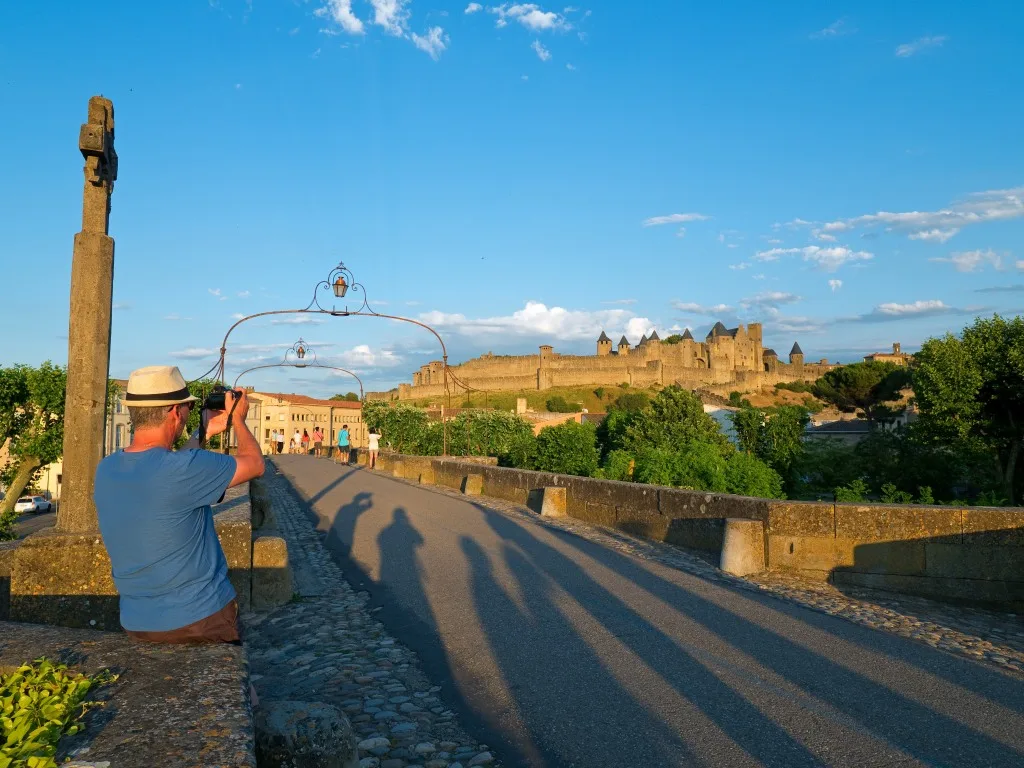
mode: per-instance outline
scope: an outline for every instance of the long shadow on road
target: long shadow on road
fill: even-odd
[[[741,765],[805,766],[918,762],[930,765],[1024,765],[1023,681],[919,644],[767,597],[645,562],[583,538],[461,500],[357,470],[309,467],[303,481],[329,548],[352,582],[372,586],[371,605],[391,632],[421,657],[426,673],[443,686],[443,698],[469,730],[497,748],[506,766]],[[431,549],[427,537],[451,540],[451,549]],[[358,523],[371,512],[376,516],[363,534]],[[389,503],[392,482],[401,504]],[[350,497],[343,483],[355,479]],[[432,532],[417,530],[416,519]]]

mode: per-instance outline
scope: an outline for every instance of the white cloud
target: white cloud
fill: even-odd
[[[946,230],[936,228],[934,229],[917,231],[911,233],[908,237],[912,240],[919,240],[929,242],[933,242],[944,243],[960,232],[958,228],[947,229]]]
[[[271,321],[271,325],[296,325],[321,324],[325,321],[320,318],[316,318],[309,315],[304,314],[300,315],[292,315],[282,318],[277,318]]]
[[[992,190],[971,194],[968,198],[936,211],[880,212],[825,223],[821,228],[828,232],[844,232],[859,228],[870,229],[880,227],[889,232],[906,232],[910,238],[930,242],[945,242],[967,226],[1014,219],[1024,217],[1024,186],[1010,189]]]
[[[906,304],[894,303],[885,303],[878,306],[876,310],[879,314],[896,317],[925,315],[948,311],[950,307],[940,300],[920,300]]]
[[[729,265],[728,269],[735,271],[741,271],[745,270],[750,266],[750,262],[741,262],[741,263]]]
[[[637,303],[637,299],[629,298],[627,299],[622,299],[606,301],[603,301],[602,304],[611,305],[632,305]]]
[[[683,223],[695,221],[702,221],[710,219],[711,217],[698,213],[678,213],[669,215],[652,217],[643,221],[642,224],[645,227],[676,223]]]
[[[326,5],[314,10],[314,15],[331,19],[341,27],[347,33],[353,35],[360,35],[365,33],[364,23],[352,13],[351,0],[326,0]]]
[[[535,52],[541,61],[548,61],[551,57],[550,51],[541,44],[539,40],[535,40],[531,45],[531,47]]]
[[[234,313],[231,315],[231,319],[236,320],[242,320],[245,316],[244,314],[240,313]]]
[[[369,0],[374,10],[374,24],[381,27],[389,34],[399,37],[404,36],[407,30],[410,13],[408,6],[411,0]]]
[[[726,246],[727,248],[734,249],[739,247],[739,245],[735,243],[728,243]]]
[[[185,317],[181,316],[176,313],[172,313],[167,315],[162,318],[167,321],[190,321],[193,319],[190,317]]]
[[[812,236],[821,241],[828,242],[836,242],[837,238],[833,235],[822,231],[817,229],[812,230]]]
[[[780,257],[790,255],[801,255],[804,261],[813,263],[821,270],[833,272],[848,262],[865,261],[873,258],[873,254],[865,251],[854,251],[842,246],[822,247],[813,245],[800,248],[774,248],[756,253],[755,258],[760,261],[777,261]]]
[[[845,18],[841,18],[822,29],[815,32],[810,35],[810,39],[827,39],[856,33],[857,29],[850,26]]]
[[[451,314],[438,311],[423,313],[419,318],[431,326],[464,335],[537,336],[558,340],[593,340],[603,329],[610,333],[619,333],[631,323],[650,323],[646,318],[636,318],[631,312],[621,309],[612,309],[592,311],[567,309],[559,307],[549,307],[540,302],[528,301],[523,309],[515,311],[512,315],[473,319],[461,314]]]
[[[246,290],[237,293],[238,298],[248,298],[250,295],[250,291]]]
[[[484,8],[480,3],[474,2],[469,3],[464,12],[466,14],[472,14],[482,10]]]
[[[524,82],[529,80],[529,76],[524,74],[525,75],[521,75],[521,80],[524,81]]]
[[[488,11],[497,16],[496,27],[501,28],[507,25],[509,19],[517,21],[525,27],[533,31],[567,31],[573,28],[563,15],[552,11],[543,11],[539,5],[531,3],[506,3],[495,7],[489,7]]]
[[[654,330],[654,327],[647,318],[642,318],[636,317],[630,319],[626,324],[623,335],[627,336],[627,339],[632,338],[639,339],[641,336],[648,335]]]
[[[363,344],[331,356],[326,364],[330,364],[359,371],[384,368],[391,368],[404,364],[403,359],[392,350],[385,349],[373,350],[369,345]],[[338,376],[348,376],[341,372],[333,372]]]
[[[931,262],[950,263],[960,272],[973,272],[985,264],[990,264],[997,270],[1002,269],[1002,258],[991,249],[983,251],[979,249],[965,252],[954,252],[949,257],[931,258]]]
[[[175,359],[192,360],[202,359],[212,357],[217,355],[218,351],[214,349],[195,347],[190,347],[182,350],[171,352],[170,356]]]
[[[909,43],[902,44],[896,48],[895,55],[898,57],[909,57],[927,49],[941,46],[949,37],[945,35],[936,35],[934,36],[925,36],[917,39]]]
[[[573,64],[569,63],[565,64],[567,70],[571,71],[575,71],[578,69]]]
[[[126,302],[112,302],[112,309],[116,311],[119,310],[129,310],[133,308],[133,304]]]
[[[686,228],[684,227],[679,227],[679,228],[676,233],[677,237],[681,238],[685,237],[686,233]]]
[[[425,36],[421,36],[415,33],[410,36],[415,46],[429,55],[436,61],[439,59],[441,53],[446,49],[450,39],[438,25],[430,28]]]
[[[208,293],[213,296],[217,297],[221,297],[221,289],[217,288],[210,288],[212,289],[208,289]]]
[[[709,305],[703,305],[698,303],[692,302],[672,301],[671,306],[678,311],[690,314],[697,315],[714,316],[733,312],[733,307],[725,304]]]
[[[765,309],[771,307],[776,307],[801,301],[802,297],[791,293],[778,291],[764,291],[751,297],[745,298],[740,301],[740,305],[746,309],[756,308],[761,309]]]
[[[833,293],[843,286],[843,281],[839,279],[829,279],[828,284]]]

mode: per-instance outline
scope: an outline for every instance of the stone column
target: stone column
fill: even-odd
[[[88,121],[80,127],[79,147],[85,159],[82,231],[75,236],[71,280],[68,365],[63,460],[63,488],[56,528],[66,532],[84,532],[97,530],[97,515],[92,496],[95,470],[104,453],[104,432],[110,345],[114,256],[114,241],[108,234],[110,199],[117,173],[117,157],[114,147],[114,110],[110,100],[96,96],[89,100]]]

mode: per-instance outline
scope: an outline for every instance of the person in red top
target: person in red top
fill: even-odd
[[[301,446],[303,455],[309,455],[310,436],[307,430],[304,429],[301,439]]]
[[[320,457],[322,454],[322,446],[324,437],[323,433],[317,425],[314,425],[314,430],[312,436],[314,452],[314,456]]]

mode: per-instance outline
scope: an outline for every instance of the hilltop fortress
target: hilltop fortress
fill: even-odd
[[[800,380],[814,380],[833,367],[825,360],[807,364],[798,343],[794,343],[786,363],[774,351],[762,347],[762,327],[760,322],[728,329],[719,321],[711,329],[703,341],[697,342],[688,328],[682,336],[662,341],[655,330],[633,347],[623,335],[616,346],[603,331],[598,339],[595,355],[565,355],[556,353],[551,345],[541,345],[537,355],[497,356],[489,353],[449,368],[460,381],[477,390],[504,391],[576,386],[613,386],[625,383],[637,387],[676,384],[692,389],[704,389],[727,396],[730,391],[751,392],[776,383]],[[445,395],[443,361],[432,361],[413,373],[413,381],[388,392],[367,394],[372,399],[405,400]],[[461,388],[452,385],[453,394]]]

